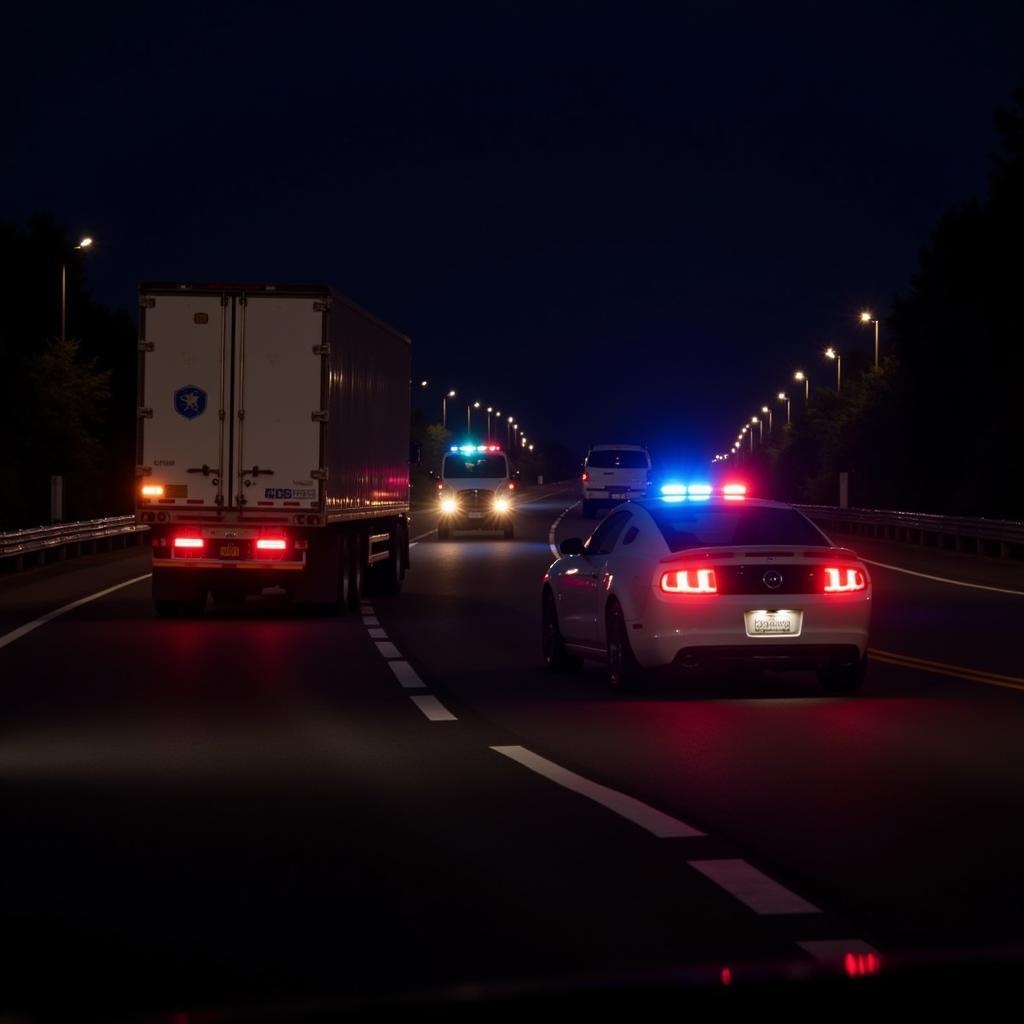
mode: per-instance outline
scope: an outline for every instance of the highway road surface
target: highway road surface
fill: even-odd
[[[0,882],[5,940],[0,1010],[54,1012],[69,1002],[108,1015],[338,999],[352,1001],[532,990],[686,970],[725,984],[777,964],[870,973],[912,959],[941,963],[1012,952],[1024,940],[1024,572],[1018,564],[859,540],[851,544],[871,562],[875,599],[871,663],[865,688],[854,698],[824,697],[811,675],[694,676],[664,671],[638,694],[612,696],[597,665],[568,678],[545,673],[539,650],[539,583],[559,539],[589,533],[570,484],[524,494],[515,541],[473,535],[439,543],[427,513],[414,520],[413,566],[401,597],[368,599],[359,615],[311,618],[271,595],[183,621],[157,619],[150,604],[146,548],[92,556],[0,579]]]

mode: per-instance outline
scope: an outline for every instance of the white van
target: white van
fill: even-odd
[[[443,458],[439,487],[440,515],[438,530],[438,538],[446,541],[454,530],[495,531],[510,539],[514,536],[513,513],[513,497],[515,485],[508,456],[496,445],[455,445]]]
[[[645,498],[648,493],[651,462],[648,451],[642,446],[623,444],[600,444],[591,447],[585,459],[582,477],[582,513],[584,518],[592,518],[601,507],[611,507],[624,501]]]

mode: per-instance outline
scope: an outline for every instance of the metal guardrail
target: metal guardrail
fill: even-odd
[[[0,533],[0,567],[18,570],[30,564],[40,564],[49,559],[62,559],[69,556],[133,543],[150,527],[137,524],[133,514]]]
[[[835,532],[845,532],[948,550],[1005,558],[1024,557],[1024,522],[981,518],[953,517],[930,514],[870,509],[842,509],[830,506],[801,505],[797,507],[817,523]]]

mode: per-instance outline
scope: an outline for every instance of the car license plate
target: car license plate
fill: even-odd
[[[220,556],[227,558],[236,558],[240,556],[240,547],[237,545],[222,545],[220,548]]]
[[[623,500],[627,497],[626,492],[611,492],[610,497],[613,499],[618,499]]]
[[[752,610],[744,613],[746,633],[748,637],[763,636],[799,636],[802,628],[802,611],[796,610]]]
[[[467,513],[469,519],[479,519],[483,517],[484,513],[481,511],[471,511]]]

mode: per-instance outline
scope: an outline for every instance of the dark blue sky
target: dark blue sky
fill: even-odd
[[[10,22],[1,106],[6,128],[0,219],[19,221],[41,209],[98,238],[87,275],[96,297],[127,309],[142,278],[330,282],[413,337],[417,373],[442,386],[516,412],[534,437],[568,442],[641,439],[663,456],[706,458],[800,365],[825,378],[816,354],[828,343],[869,346],[853,317],[865,304],[882,310],[909,279],[920,247],[943,208],[983,191],[995,138],[990,115],[1024,80],[1024,6],[1007,4],[680,4],[551,4],[547,3],[261,5],[236,3],[57,7],[39,4]]]

